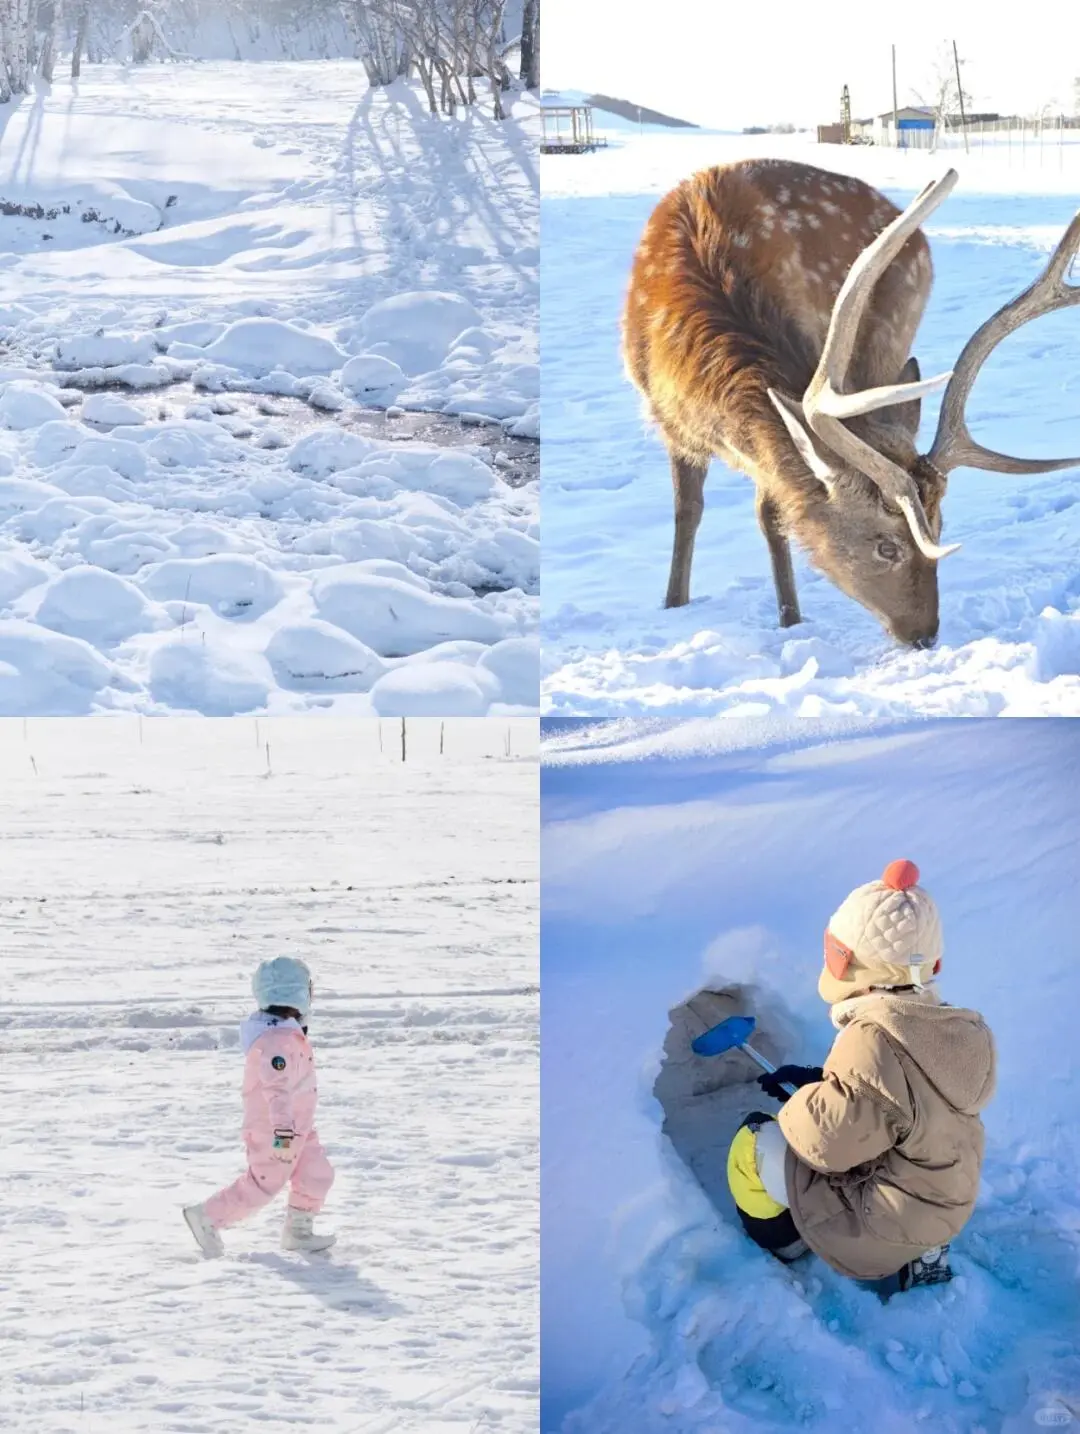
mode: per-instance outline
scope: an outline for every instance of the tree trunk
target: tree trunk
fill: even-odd
[[[540,30],[539,26],[540,0],[525,0],[522,27],[520,77],[526,89],[533,90],[540,87]]]
[[[89,5],[88,0],[78,13],[77,26],[72,55],[71,76],[74,80],[80,77],[82,59],[86,44],[89,21]]]

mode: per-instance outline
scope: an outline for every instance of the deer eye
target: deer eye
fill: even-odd
[[[899,545],[893,539],[885,537],[878,540],[876,546],[876,552],[879,557],[888,562],[895,562],[901,557]]]

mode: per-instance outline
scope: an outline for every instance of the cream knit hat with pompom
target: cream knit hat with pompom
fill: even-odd
[[[890,863],[881,879],[856,888],[832,916],[825,934],[825,964],[817,989],[829,1005],[871,988],[925,985],[940,969],[943,947],[940,917],[933,899],[918,885],[919,871],[913,862],[902,860]]]

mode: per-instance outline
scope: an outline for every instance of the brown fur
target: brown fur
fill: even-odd
[[[704,469],[714,455],[751,476],[783,533],[798,537],[818,565],[905,640],[923,640],[936,624],[936,570],[911,545],[904,521],[886,509],[876,485],[852,468],[840,468],[833,498],[806,466],[767,394],[769,387],[800,400],[817,366],[836,295],[857,256],[899,212],[889,201],[863,182],[790,161],[745,161],[695,174],[660,201],[647,224],[635,255],[623,322],[623,353],[629,376],[643,394],[673,459]],[[913,235],[881,278],[859,332],[851,383],[856,389],[897,382],[907,360],[933,279],[927,243],[920,231]],[[917,401],[851,422],[852,429],[913,474],[923,491],[928,517],[937,532],[941,485],[916,457]],[[903,546],[907,571],[881,574],[863,550],[885,535]],[[841,501],[859,520],[841,523]]]

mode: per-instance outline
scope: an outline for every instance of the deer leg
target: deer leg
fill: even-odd
[[[779,623],[782,628],[798,625],[802,621],[796,590],[789,541],[782,527],[778,510],[774,502],[759,491],[757,495],[756,508],[759,525],[767,543],[769,551],[779,612]]]
[[[700,466],[672,453],[671,462],[674,496],[674,511],[675,523],[673,553],[665,605],[668,608],[686,605],[689,601],[690,576],[695,539],[703,510],[703,491],[708,465]]]

